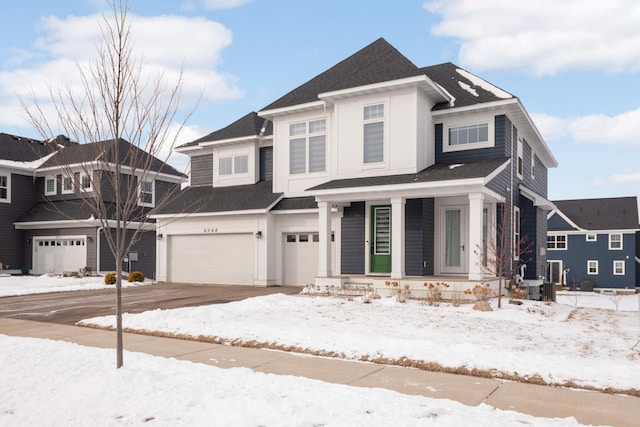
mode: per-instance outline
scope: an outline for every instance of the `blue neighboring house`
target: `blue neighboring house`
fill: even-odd
[[[634,289],[639,286],[638,275],[637,236],[639,236],[638,207],[636,197],[584,199],[554,201],[556,208],[548,214],[547,247],[548,279],[553,283],[571,288],[578,287],[583,290],[616,289]]]

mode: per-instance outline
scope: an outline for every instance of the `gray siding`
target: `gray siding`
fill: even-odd
[[[260,181],[269,181],[273,179],[273,147],[261,147],[260,150]]]
[[[434,258],[434,203],[433,199],[407,199],[405,209],[405,271],[408,276],[421,276],[433,274]]]
[[[342,219],[341,232],[341,274],[365,274],[365,232],[365,202],[353,202],[350,207],[344,207],[344,214]]]
[[[141,233],[139,241],[134,244],[129,252],[137,252],[139,261],[131,263],[131,271],[140,271],[148,278],[155,279],[156,234],[154,230]],[[110,249],[106,238],[102,236],[100,240],[100,267],[102,271],[115,271],[115,259]],[[127,263],[122,265],[123,271],[128,271],[129,267]],[[127,239],[131,239],[132,231],[128,231]]]
[[[191,157],[191,186],[209,185],[213,185],[213,154],[206,154],[208,155],[194,156]]]
[[[25,251],[24,249],[26,236],[23,230],[16,230],[14,226],[14,222],[33,206],[37,198],[33,190],[33,177],[15,174],[11,174],[11,196],[10,194],[11,203],[0,203],[0,263],[2,263],[4,269],[9,269],[13,270],[28,267],[25,257]]]
[[[531,201],[523,197],[520,198],[521,220],[521,237],[522,241],[521,250],[529,249],[527,252],[522,254],[521,258],[527,265],[525,272],[525,279],[530,280],[535,280],[540,276],[544,276],[544,270],[546,262],[542,263],[540,261],[539,252],[540,247],[544,244],[546,248],[546,226],[544,230],[545,232],[540,241],[541,235],[539,231],[540,224],[539,217],[544,212],[535,207]]]
[[[481,159],[509,156],[510,147],[507,142],[508,141],[505,126],[510,125],[509,121],[503,114],[495,117],[494,121],[495,127],[495,143],[494,147],[476,149],[451,152],[443,152],[444,125],[440,123],[435,125],[435,139],[436,163],[445,163],[443,164],[455,163]]]

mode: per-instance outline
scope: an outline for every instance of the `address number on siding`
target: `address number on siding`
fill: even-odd
[[[217,233],[218,231],[218,229],[216,228],[205,228],[204,231],[204,233]]]

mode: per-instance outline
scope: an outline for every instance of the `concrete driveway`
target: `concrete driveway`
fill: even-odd
[[[122,289],[123,312],[136,313],[156,309],[166,309],[224,303],[259,296],[277,293],[296,294],[300,292],[301,287],[266,287],[171,284],[156,284],[147,286]],[[0,298],[0,317],[73,325],[80,320],[92,317],[115,314],[115,290],[65,292],[5,297]]]

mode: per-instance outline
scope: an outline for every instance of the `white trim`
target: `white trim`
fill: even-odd
[[[493,120],[489,119],[487,120],[473,121],[462,123],[447,123],[449,124],[442,123],[443,127],[442,150],[444,152],[453,152],[470,150],[493,147],[495,146],[495,117]],[[483,125],[487,124],[487,140],[477,142],[454,145],[450,145],[449,137],[451,129],[466,127],[471,126]]]
[[[612,271],[614,276],[624,276],[626,273],[626,264],[624,260],[613,260],[613,269]],[[622,266],[622,271],[621,273],[617,273],[616,270],[616,265],[617,263]]]
[[[513,241],[512,246],[514,251],[513,258],[515,260],[520,260],[521,250],[520,244],[522,240],[522,236],[521,223],[522,225],[521,211],[518,206],[514,206],[513,209],[512,219],[513,227]],[[516,213],[518,221],[516,225]]]
[[[57,177],[56,175],[50,176],[52,175],[48,175],[44,177],[44,195],[49,196],[56,195],[57,193]],[[49,180],[53,180],[53,189],[52,191],[48,191],[48,181],[51,181]]]
[[[609,233],[608,238],[608,249],[611,250],[623,250],[624,248],[624,237],[622,232],[612,232],[614,233]],[[612,236],[615,235],[620,235],[620,247],[618,248],[613,248],[612,245]]]
[[[68,228],[91,227],[102,227],[102,221],[93,218],[89,218],[85,220],[65,220],[49,221],[15,222],[13,223],[16,229],[49,229]],[[130,230],[132,229],[155,230],[156,224],[152,223],[129,222],[125,226],[125,228]],[[106,221],[108,228],[116,228],[116,220],[108,220]]]
[[[582,235],[585,235],[586,233],[605,234],[615,233],[630,234],[634,234],[638,231],[640,231],[640,229],[635,229],[613,230],[586,230],[548,230],[547,234],[551,235],[552,234]]]
[[[547,251],[565,250],[565,252],[568,248],[568,235],[565,233],[554,233],[548,232],[547,235]],[[563,248],[558,248],[557,245],[558,243],[556,237],[561,236],[565,237],[565,247]],[[549,242],[548,238],[550,237],[554,237],[554,243],[555,247],[553,248],[549,248]]]
[[[582,232],[587,231],[576,224],[567,216],[556,207],[547,215],[547,220],[548,220],[555,214],[557,214],[563,219],[571,226],[577,230]]]
[[[151,180],[139,178],[137,188],[137,205],[144,207],[155,207],[155,180]],[[152,188],[151,191],[151,202],[143,202],[141,197],[143,193],[142,186],[144,182],[151,183]],[[146,191],[145,194],[149,194]]]
[[[517,148],[516,152],[517,156],[516,167],[516,175],[522,180],[524,176],[524,141],[522,137],[517,137]]]
[[[599,275],[599,261],[597,260],[587,260],[587,275]],[[590,272],[590,263],[595,263],[595,272]]]
[[[549,209],[551,210],[556,209],[556,205],[544,197],[538,194],[524,185],[520,184],[519,188],[521,195],[532,201],[534,206],[542,207],[540,208],[545,209]]]
[[[586,233],[585,234],[585,241],[588,242],[597,242],[598,233],[594,232],[588,232]],[[589,238],[592,237],[594,238]]]
[[[110,162],[88,161],[90,162],[84,162],[66,165],[62,167],[58,166],[39,169],[36,170],[36,176],[47,176],[46,172],[64,170],[76,168],[80,168],[84,169],[93,166],[92,171],[103,170],[115,172],[115,164]],[[186,177],[168,174],[153,170],[147,170],[136,168],[134,176],[140,176],[142,175],[153,176],[155,180],[177,183],[181,183],[185,181]],[[120,165],[120,173],[131,175],[133,174],[133,170],[130,166]]]
[[[72,176],[62,176],[62,183],[61,194],[73,194],[74,192],[74,177]],[[66,180],[70,182],[70,189],[65,189]]]
[[[323,101],[321,100],[319,101],[313,101],[308,103],[300,104],[292,106],[260,111],[257,113],[259,117],[267,118],[269,119],[278,116],[298,112],[302,112],[323,109],[328,105]]]

